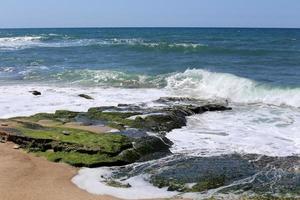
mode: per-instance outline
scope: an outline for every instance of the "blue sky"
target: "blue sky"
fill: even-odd
[[[153,27],[160,26],[164,26],[221,27],[296,27],[300,28],[300,0],[0,0],[0,28],[15,27],[107,27],[140,26],[144,27],[149,26]]]

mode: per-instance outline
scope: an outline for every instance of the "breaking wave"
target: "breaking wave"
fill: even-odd
[[[179,73],[156,75],[146,75],[106,70],[91,70],[87,69],[81,70],[67,70],[63,72],[55,73],[37,73],[30,68],[27,72],[20,72],[24,75],[23,79],[33,81],[52,81],[66,83],[73,85],[97,86],[130,88],[164,88],[172,92],[174,95],[205,99],[226,99],[229,101],[237,103],[259,103],[270,104],[279,106],[284,105],[289,106],[300,107],[300,88],[295,88],[272,86],[260,83],[253,80],[226,73],[218,73],[200,69],[189,69],[183,72]]]
[[[182,73],[178,73],[174,75],[167,77],[167,84],[166,88],[170,90],[175,94],[205,99],[223,98],[233,102],[242,103],[260,103],[276,105],[280,106],[284,105],[300,107],[300,88],[292,88],[274,87],[256,82],[252,80],[225,73],[217,73],[199,69],[189,69]]]
[[[49,68],[43,68],[32,67],[18,73],[23,75],[23,80],[34,82],[40,81],[62,83],[68,83],[69,85],[96,86],[110,87],[131,88],[162,88],[166,86],[166,75],[160,75],[154,76],[138,74],[130,73],[126,73],[117,71],[103,70],[93,70],[87,69],[79,70],[66,70],[62,72],[49,72]],[[42,72],[41,70],[46,70],[46,72]]]
[[[39,44],[42,37],[38,36],[23,36],[21,37],[4,37],[0,38],[0,50],[13,50],[22,49],[29,46],[36,46]]]

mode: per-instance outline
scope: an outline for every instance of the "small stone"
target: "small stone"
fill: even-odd
[[[70,135],[70,132],[68,131],[63,131],[61,132],[65,135]]]
[[[7,126],[9,125],[5,123],[1,123],[1,126]]]
[[[85,94],[80,94],[77,96],[90,100],[94,99],[90,96]]]
[[[33,91],[28,91],[31,93],[36,96],[42,95],[41,94],[41,92],[35,90]]]
[[[14,144],[13,149],[20,149],[20,146],[19,145],[15,145]]]

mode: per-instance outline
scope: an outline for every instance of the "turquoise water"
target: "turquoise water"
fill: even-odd
[[[254,80],[264,84],[279,86],[300,87],[300,29],[262,29],[180,28],[84,28],[80,29],[0,29],[0,81],[5,82],[17,82],[18,84],[28,82],[50,83],[56,82],[60,83],[98,85],[129,87],[162,87],[166,85],[164,77],[174,73],[183,72],[187,69],[204,69],[212,72],[227,73]],[[147,76],[144,83],[129,80],[137,80],[140,75]]]

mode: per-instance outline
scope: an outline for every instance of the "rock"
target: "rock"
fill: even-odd
[[[125,184],[114,180],[109,180],[105,183],[108,185],[112,187],[121,188],[129,188],[132,186],[128,183]]]
[[[1,126],[7,126],[9,125],[5,123],[1,123]]]
[[[116,106],[121,107],[127,107],[131,105],[129,104],[119,104]]]
[[[42,95],[41,94],[41,92],[35,90],[33,91],[28,91],[31,93],[36,96]]]
[[[90,96],[85,94],[80,94],[77,96],[90,100],[94,99]]]
[[[141,155],[146,155],[151,154],[157,152],[165,152],[169,153],[170,152],[169,149],[171,147],[172,143],[170,140],[164,137],[163,138],[154,136],[144,136],[146,137],[142,137],[136,140],[133,145],[134,149]]]
[[[168,105],[160,107],[148,108],[143,105],[120,104],[119,106],[111,106],[91,108],[86,112],[76,112],[65,110],[57,110],[54,114],[48,113],[39,113],[29,117],[18,117],[1,122],[8,122],[10,127],[0,127],[0,139],[13,142],[23,148],[27,149],[56,162],[61,161],[77,167],[88,167],[115,166],[129,164],[138,161],[146,161],[161,158],[171,154],[170,149],[173,143],[164,136],[164,133],[186,125],[186,117],[195,114],[211,111],[227,110],[227,108],[221,105],[205,102],[200,106],[190,105]],[[113,133],[104,131],[100,134],[93,129],[86,129],[90,126],[97,126],[100,125],[119,130]],[[80,123],[85,125],[84,129],[80,126],[68,127],[67,123]],[[180,188],[182,187],[175,182],[170,189]],[[46,124],[40,122],[47,120],[51,122]],[[91,99],[82,93],[81,97]],[[147,134],[151,132],[151,137]],[[181,100],[186,102],[186,99]]]
[[[13,149],[20,149],[20,146],[19,145],[15,145],[14,144]]]
[[[70,135],[72,133],[68,131],[63,131],[61,132],[65,135]]]

